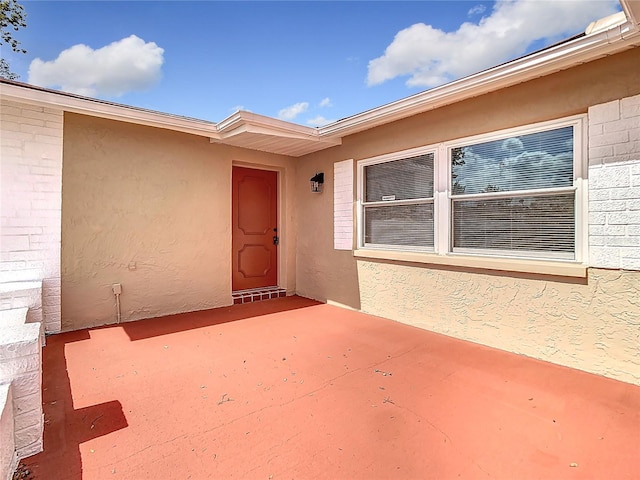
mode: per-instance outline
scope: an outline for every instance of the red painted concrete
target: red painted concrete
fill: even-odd
[[[640,387],[456,340],[389,321],[295,297],[51,336],[44,350],[45,452],[25,460],[35,479],[311,479],[447,479],[451,478],[548,479],[640,479]]]

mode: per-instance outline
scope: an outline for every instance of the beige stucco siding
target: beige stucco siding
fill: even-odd
[[[300,187],[298,191],[298,243],[306,247],[299,250],[297,264],[297,289],[300,294],[321,300],[334,301],[371,313],[461,338],[640,384],[640,362],[638,321],[640,314],[639,291],[640,273],[589,269],[587,279],[579,282],[569,279],[456,268],[356,259],[347,251],[333,250],[332,199],[330,195],[320,200]],[[633,66],[640,64],[640,49],[635,49],[460,103],[444,107],[344,138],[343,145],[304,157],[298,168],[298,183],[302,184],[316,171],[325,171],[326,192],[333,192],[333,163],[350,158],[358,160],[410,148],[434,144],[467,136],[585,113],[591,106],[640,94],[640,71]]]
[[[115,298],[111,287],[115,282],[122,285],[121,305],[122,321],[126,321],[231,304],[231,171],[233,162],[268,165],[280,170],[283,187],[283,222],[290,228],[294,202],[286,199],[287,184],[293,181],[293,164],[287,158],[212,144],[203,137],[66,113],[64,123],[61,283],[62,289],[62,329],[67,330],[116,322]],[[283,262],[283,287],[295,281],[294,254],[289,251],[288,261]],[[295,247],[295,238],[287,238],[287,249]]]
[[[638,328],[640,312],[640,272],[589,269],[589,278],[582,281],[537,276],[444,269],[434,269],[366,261],[358,261],[362,311],[455,337],[635,383],[640,384],[640,332]]]
[[[298,202],[297,231],[296,290],[298,294],[306,297],[334,303],[351,308],[359,309],[359,287],[356,265],[351,250],[334,250],[333,229],[333,165],[317,157],[309,160],[303,160],[298,166],[298,179],[296,190]],[[324,192],[320,194],[310,192],[309,179],[317,172],[325,172]]]

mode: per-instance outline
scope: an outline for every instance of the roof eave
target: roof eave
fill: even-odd
[[[242,123],[248,125],[253,125],[268,128],[274,130],[281,130],[289,132],[297,132],[307,137],[318,137],[317,129],[262,115],[246,111],[238,111],[217,124],[218,132],[231,131],[237,124]]]
[[[540,77],[640,45],[638,22],[640,18],[640,0],[620,0],[626,18],[626,22],[566,41],[560,44],[430,90],[390,103],[319,128],[304,126],[244,111],[237,112],[217,124],[212,122],[139,108],[36,87],[18,82],[4,81],[0,84],[0,94],[4,98],[50,107],[58,107],[65,111],[177,131],[207,137],[214,143],[227,143],[268,152],[277,153],[289,151],[295,157],[341,144],[343,137],[444,106]],[[286,149],[286,142],[294,142],[297,147]]]
[[[76,113],[125,122],[184,132],[201,136],[208,136],[216,132],[216,123],[175,115],[93,99],[35,87],[26,84],[10,83],[3,82],[0,86],[0,93],[3,98],[20,102],[52,108],[57,107],[66,112]]]
[[[341,144],[341,138],[333,137],[320,138],[317,129],[295,124],[285,121],[245,111],[238,111],[217,124],[216,133],[210,136],[210,143],[223,143],[238,146],[242,146],[246,148],[297,157],[335,146]]]
[[[640,44],[640,36],[637,23],[627,20],[626,22],[595,34],[583,36],[570,41],[464,78],[373,109],[320,128],[319,133],[321,137],[345,136],[353,134],[434,109],[540,77],[636,46]]]

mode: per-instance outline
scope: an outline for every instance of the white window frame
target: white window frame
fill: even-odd
[[[489,259],[500,259],[500,265],[505,266],[503,260],[516,262],[520,261],[547,262],[585,265],[588,258],[588,238],[587,177],[588,168],[587,149],[587,116],[584,114],[461,138],[434,145],[429,145],[357,161],[357,248],[356,255],[366,257],[365,251],[374,251],[373,258],[384,258],[382,251],[393,253],[389,258],[402,259],[396,252],[424,253],[424,263],[435,263],[446,264],[449,257],[455,265],[465,264],[459,260],[466,257],[485,257]],[[573,185],[568,187],[454,196],[458,200],[468,196],[475,198],[483,197],[490,198],[512,197],[520,194],[527,195],[564,192],[575,192],[575,258],[569,259],[553,254],[532,257],[518,252],[480,251],[453,251],[452,242],[452,232],[453,228],[450,155],[451,149],[464,146],[565,127],[573,127],[574,138],[573,153]],[[368,245],[364,244],[364,187],[364,168],[367,166],[421,155],[434,153],[434,249],[399,246]],[[412,255],[407,257],[408,261],[421,261],[419,256]],[[440,259],[433,259],[434,255]]]
[[[364,248],[376,250],[404,251],[417,252],[427,252],[434,253],[435,247],[407,246],[399,245],[369,244],[365,243],[365,207],[430,204],[431,202],[434,206],[434,246],[436,242],[435,234],[436,222],[435,214],[436,210],[435,193],[436,195],[435,186],[437,150],[437,146],[426,146],[375,157],[359,161],[357,169],[358,180],[357,199],[357,219],[358,231],[357,244],[358,248]],[[398,200],[367,202],[365,198],[365,168],[369,166],[426,155],[433,154],[434,158],[434,195],[429,199],[420,199]]]

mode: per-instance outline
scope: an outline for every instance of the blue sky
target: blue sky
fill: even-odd
[[[590,22],[621,10],[617,0],[508,0],[499,2],[483,1],[351,1],[224,2],[118,1],[23,1],[29,26],[15,35],[29,53],[22,55],[2,52],[22,81],[122,103],[216,122],[241,109],[314,127],[376,107],[512,59],[583,31]]]

